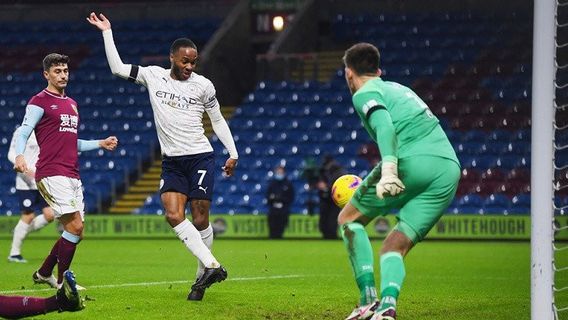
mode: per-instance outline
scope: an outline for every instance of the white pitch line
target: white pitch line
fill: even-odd
[[[88,289],[109,288],[127,287],[146,286],[152,286],[172,284],[184,284],[192,282],[188,280],[175,280],[173,281],[145,282],[135,283],[113,284],[101,285],[97,285],[89,286]],[[276,279],[299,278],[304,276],[302,275],[277,275],[273,276],[246,277],[234,278],[230,278],[225,281],[244,281],[265,280]],[[0,291],[0,294],[9,294],[20,293],[33,292],[52,291],[55,289],[49,288],[44,288],[42,289],[26,289],[16,290]]]

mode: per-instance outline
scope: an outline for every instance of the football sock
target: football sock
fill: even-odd
[[[75,253],[77,245],[80,241],[80,237],[65,231],[62,234],[61,241],[58,248],[57,258],[58,262],[58,284],[63,284],[63,273],[69,269],[71,263]]]
[[[38,271],[39,274],[44,277],[49,277],[52,273],[54,268],[57,263],[57,259],[59,248],[60,243],[62,242],[62,238],[59,238],[54,245],[48,256],[47,256],[42,265]]]
[[[32,221],[30,225],[30,231],[35,231],[40,229],[47,225],[49,223],[43,214],[36,216]]]
[[[219,267],[220,265],[207,247],[202,240],[199,232],[191,222],[187,218],[185,220],[173,228],[175,232],[178,237],[184,244],[188,249],[193,254],[203,263],[205,267],[214,268]]]
[[[58,310],[58,304],[55,296],[47,298],[42,298],[19,296],[0,296],[0,317],[5,318],[18,318],[44,314],[53,311]]]
[[[214,237],[213,229],[210,223],[207,228],[203,230],[199,231],[202,240],[209,250],[211,250]],[[198,260],[198,266],[196,274],[196,278],[198,278],[203,274],[205,266],[200,262],[202,261]]]
[[[13,236],[11,249],[10,254],[10,256],[20,255],[21,253],[21,247],[25,238],[29,231],[30,225],[21,220],[19,220],[16,226],[15,225]]]
[[[373,302],[377,299],[377,294],[374,277],[373,266],[373,252],[371,244],[363,225],[359,223],[353,222],[342,225],[341,230],[341,234],[348,252],[352,268],[360,293],[360,305],[366,305]]]
[[[391,251],[381,255],[380,260],[381,284],[380,283],[381,299],[380,309],[385,309],[396,305],[396,301],[399,295],[405,275],[405,268],[402,256],[400,253]]]

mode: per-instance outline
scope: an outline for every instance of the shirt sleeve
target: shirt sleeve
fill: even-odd
[[[102,32],[104,43],[105,51],[107,58],[112,74],[119,77],[142,85],[147,86],[145,78],[140,70],[144,68],[137,65],[125,64],[122,61],[115,45],[113,37],[112,30],[110,29]]]
[[[376,135],[375,139],[378,145],[382,160],[385,162],[397,162],[398,156],[398,152],[396,132],[391,116],[379,94],[369,92],[367,93],[358,94],[353,97],[353,102],[355,106],[367,122],[369,127],[374,131]]]
[[[206,111],[210,118],[213,130],[225,147],[229,153],[230,157],[234,159],[238,159],[238,154],[232,134],[229,127],[220,110],[220,106],[216,98],[215,93],[215,89],[212,83],[209,82],[205,90],[203,97],[203,101]]]
[[[88,151],[94,150],[99,148],[100,146],[99,144],[100,140],[88,140],[78,139],[77,142],[77,147],[79,152]]]
[[[15,136],[16,142],[15,150],[16,156],[24,153],[27,141],[35,127],[42,117],[44,112],[42,108],[36,105],[28,104],[26,108],[26,112],[21,126],[17,132]]]
[[[208,81],[205,88],[203,96],[203,102],[206,110],[209,109],[216,108],[214,107],[219,107],[219,104],[216,98],[216,91],[214,85],[209,81]]]
[[[13,164],[15,164],[16,150],[16,139],[19,134],[19,129],[20,128],[16,129],[12,137],[9,149],[7,156],[8,160]]]

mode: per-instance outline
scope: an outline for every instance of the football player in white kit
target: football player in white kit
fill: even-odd
[[[21,249],[23,242],[28,234],[33,231],[39,230],[54,220],[54,214],[52,209],[43,198],[40,194],[35,179],[35,167],[39,154],[39,147],[34,133],[32,133],[28,139],[24,155],[28,162],[29,170],[25,173],[17,173],[15,185],[20,204],[21,214],[20,219],[14,229],[11,250],[8,259],[10,262],[27,263],[21,254]],[[13,135],[7,157],[15,165],[16,151],[16,136],[20,133],[17,128]],[[41,211],[41,214],[35,216],[35,211]]]
[[[213,240],[213,230],[209,220],[209,212],[214,184],[214,159],[213,148],[204,133],[202,119],[205,112],[209,115],[215,133],[228,151],[229,157],[222,168],[225,175],[232,176],[237,163],[238,155],[230,129],[222,115],[213,84],[206,78],[193,72],[198,56],[197,48],[191,40],[184,38],[175,40],[170,49],[171,68],[167,69],[157,66],[142,67],[123,63],[114,44],[110,21],[102,14],[91,13],[87,21],[102,31],[107,58],[112,74],[147,87],[163,157],[160,187],[161,199],[166,218],[178,237],[198,259],[197,280],[192,286],[187,300],[202,300],[205,289],[214,283],[226,280],[227,273],[210,251]],[[185,217],[185,206],[190,203],[192,222]]]

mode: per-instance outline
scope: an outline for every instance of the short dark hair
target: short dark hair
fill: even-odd
[[[379,68],[380,54],[378,48],[371,44],[367,43],[358,43],[346,50],[343,59],[344,64],[358,75],[371,74],[375,74]]]
[[[49,71],[49,69],[53,66],[64,64],[68,64],[70,60],[71,59],[67,56],[62,54],[55,53],[51,53],[46,56],[43,60],[43,67],[44,71]]]
[[[185,47],[189,47],[194,49],[197,50],[197,47],[193,41],[187,38],[177,38],[172,44],[170,48],[170,53],[174,53],[175,52],[180,48]]]

